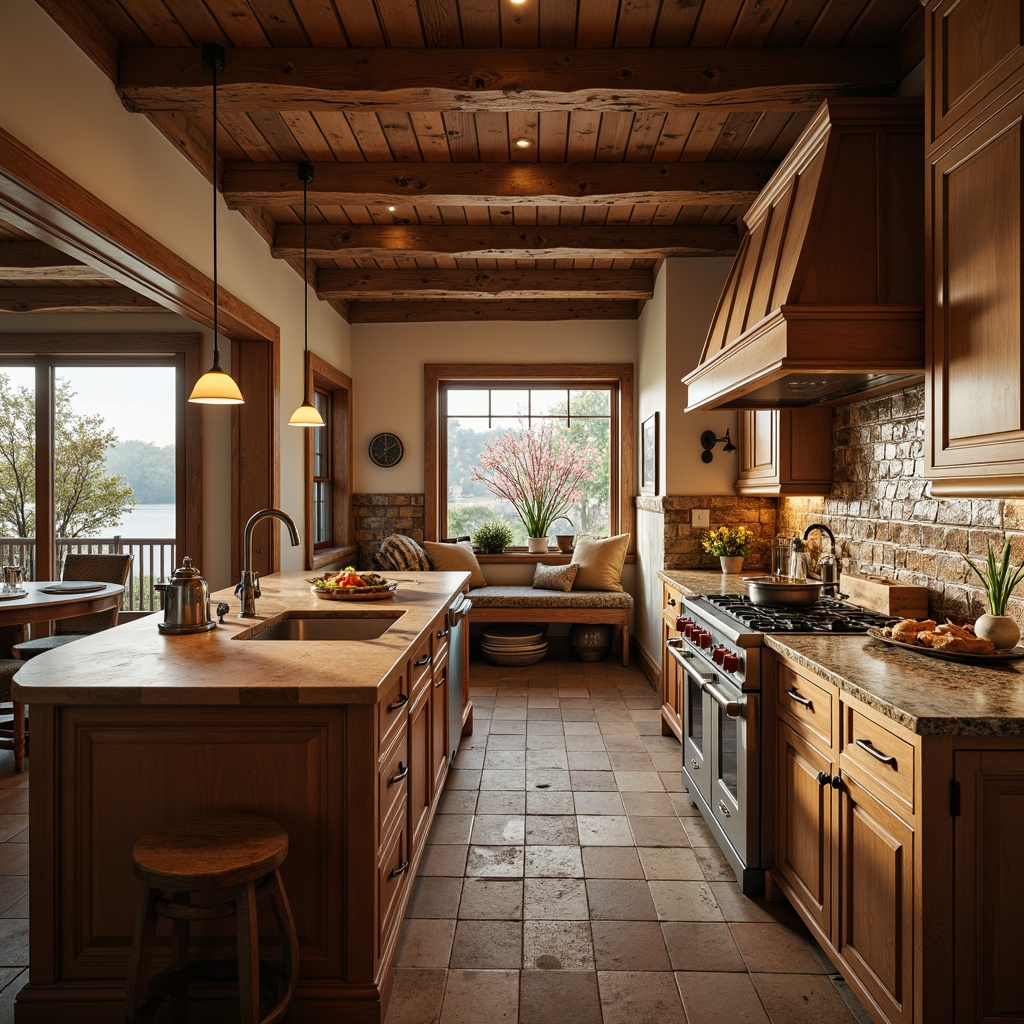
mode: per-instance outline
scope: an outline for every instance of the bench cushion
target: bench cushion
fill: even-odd
[[[475,608],[549,608],[572,609],[576,608],[633,609],[633,598],[629,593],[621,591],[583,591],[575,590],[568,592],[538,590],[528,586],[488,586],[473,592],[472,601]]]

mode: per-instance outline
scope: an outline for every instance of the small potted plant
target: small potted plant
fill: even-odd
[[[503,520],[495,518],[484,523],[479,527],[473,536],[473,542],[482,554],[502,554],[504,550],[513,540],[513,532],[510,526]]]
[[[965,553],[964,558],[970,570],[982,581],[987,597],[990,611],[976,620],[975,629],[977,636],[990,640],[998,650],[1014,648],[1020,638],[1020,628],[1012,617],[1006,614],[1008,600],[1013,591],[1024,578],[1024,564],[1013,570],[1010,559],[1010,541],[1006,540],[999,563],[990,542],[987,547],[987,562],[982,572]]]
[[[726,573],[738,573],[742,571],[743,560],[749,553],[756,534],[744,526],[734,527],[723,526],[702,535],[701,543],[704,551],[719,557],[722,571]]]

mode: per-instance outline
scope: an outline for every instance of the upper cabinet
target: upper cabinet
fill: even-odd
[[[927,165],[926,194],[928,229],[926,268],[929,298],[926,308],[926,433],[924,473],[933,495],[1024,496],[1024,358],[1021,347],[1022,309],[1022,160],[1024,104],[1024,5],[1018,0],[929,0],[927,7]]]
[[[779,496],[830,495],[832,486],[832,408],[815,407],[807,409],[761,410],[745,410],[738,413],[737,449],[738,469],[735,491],[738,495]]]

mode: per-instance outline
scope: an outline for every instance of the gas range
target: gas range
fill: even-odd
[[[873,626],[884,626],[897,620],[834,598],[822,597],[812,606],[776,606],[754,605],[748,595],[697,595],[692,601],[701,604],[705,603],[741,624],[749,630],[761,633],[861,633]]]

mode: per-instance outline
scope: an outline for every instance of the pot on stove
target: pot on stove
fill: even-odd
[[[810,606],[816,603],[822,592],[823,584],[819,581],[810,581],[799,583],[793,582],[787,579],[770,576],[744,578],[752,604],[772,606]]]

